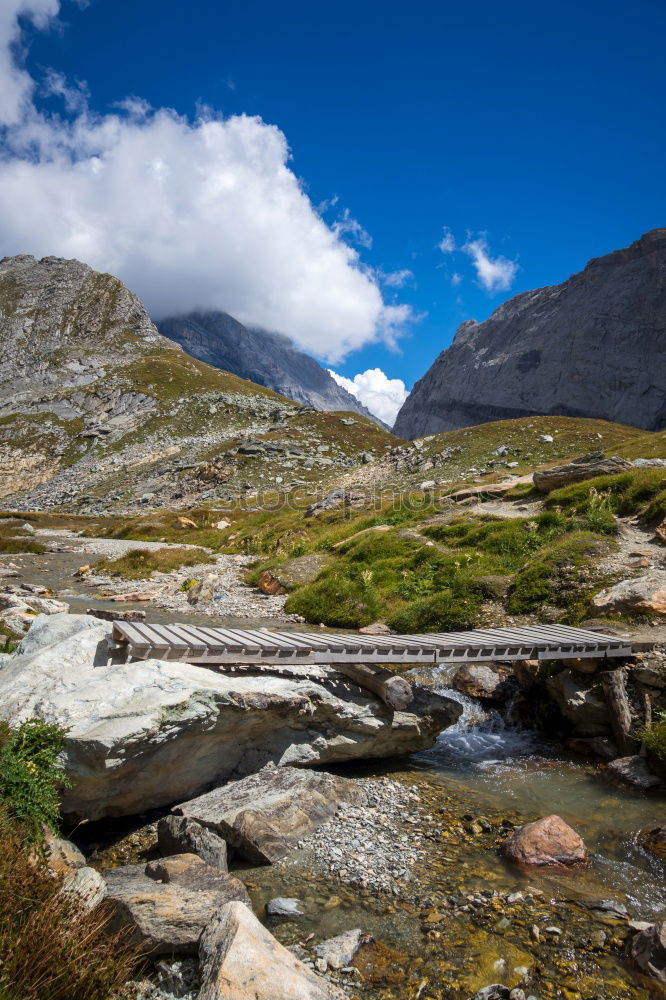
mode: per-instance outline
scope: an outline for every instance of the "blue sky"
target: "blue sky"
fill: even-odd
[[[561,281],[591,258],[628,244],[646,230],[664,224],[664,49],[666,6],[657,0],[562,2],[555,6],[522,2],[461,4],[375,0],[340,0],[335,4],[225,0],[181,4],[172,0],[93,0],[84,8],[66,0],[59,11],[61,26],[21,22],[29,45],[23,66],[35,83],[31,97],[36,111],[76,115],[76,83],[85,81],[88,113],[115,114],[114,104],[130,95],[193,119],[203,104],[224,116],[251,115],[280,128],[292,152],[288,165],[326,221],[359,255],[357,264],[370,268],[386,305],[410,306],[411,319],[395,314],[396,346],[359,332],[332,363],[346,377],[376,366],[411,385],[451,340],[458,324],[469,317],[483,319],[507,297],[530,288]],[[325,357],[336,334],[324,326],[318,342],[316,308],[307,319],[312,333],[296,332],[301,344]],[[484,287],[473,261],[475,245],[491,260],[508,260],[493,288]],[[49,68],[63,75],[47,97],[43,82]],[[446,227],[458,249],[448,254],[438,249]],[[10,217],[7,228],[16,242],[22,229]],[[123,258],[121,277],[131,277],[131,265]],[[15,242],[5,240],[3,252],[18,252]],[[62,108],[64,89],[69,88],[69,113]],[[381,275],[396,274],[387,286]],[[33,0],[47,7],[57,0]]]

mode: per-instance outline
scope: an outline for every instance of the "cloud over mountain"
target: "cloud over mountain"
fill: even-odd
[[[46,89],[63,100],[62,115],[45,115],[34,103],[35,83],[21,65],[19,16],[28,17],[41,29],[58,14],[59,0],[4,0],[0,21],[0,256],[23,252],[79,258],[95,268],[115,273],[139,295],[156,318],[198,308],[227,310],[244,323],[285,333],[304,348],[334,363],[351,351],[377,339],[391,342],[410,315],[409,307],[385,303],[379,281],[344,237],[368,245],[370,238],[347,212],[341,224],[327,225],[309,199],[291,168],[288,141],[280,129],[256,117],[241,115],[225,118],[208,108],[192,121],[167,108],[154,110],[139,98],[121,99],[114,113],[101,115],[90,111],[85,88],[72,87],[54,71],[47,73]]]
[[[408,394],[404,382],[400,379],[391,379],[378,367],[355,375],[352,380],[329,369],[329,373],[337,383],[358,399],[372,413],[376,415],[391,428],[398,413]]]

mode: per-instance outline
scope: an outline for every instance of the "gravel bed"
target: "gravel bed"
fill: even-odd
[[[368,805],[362,807],[342,804],[333,820],[321,827],[310,837],[300,842],[299,847],[308,852],[308,864],[320,873],[336,876],[347,884],[399,896],[411,878],[414,867],[426,855],[421,846],[423,837],[421,831],[427,827],[432,817],[423,814],[419,807],[420,797],[413,787],[384,778],[374,779],[357,779],[368,795]],[[286,867],[303,863],[298,859],[287,859],[278,863]]]

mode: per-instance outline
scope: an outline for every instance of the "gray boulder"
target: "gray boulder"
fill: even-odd
[[[602,684],[586,675],[581,675],[569,668],[548,678],[546,682],[546,688],[566,719],[573,723],[577,733],[582,736],[606,735],[610,726],[610,716]]]
[[[346,994],[336,986],[320,978],[278,942],[247,908],[238,903],[231,903],[213,915],[201,939],[199,950],[201,974],[201,987],[198,1000],[346,1000]]]
[[[502,304],[485,322],[467,321],[458,328],[452,346],[442,352],[428,372],[416,384],[399,413],[393,430],[398,436],[413,438],[491,421],[525,417],[534,414],[594,417],[655,430],[663,429],[666,419],[666,298],[662,292],[666,265],[666,229],[655,229],[624,249],[590,261],[582,272],[557,285],[523,293]]]
[[[62,885],[62,892],[77,896],[84,909],[92,910],[106,898],[107,892],[107,887],[104,877],[96,870],[87,866],[83,866],[65,876]]]
[[[447,698],[426,692],[419,693],[407,712],[390,712],[380,700],[325,667],[309,667],[307,677],[227,674],[179,662],[154,660],[114,663],[107,647],[108,626],[88,616],[58,615],[38,618],[16,652],[0,672],[0,718],[13,723],[37,716],[68,728],[63,764],[74,785],[63,793],[63,812],[92,819],[108,815],[125,815],[186,800],[235,776],[256,772],[267,763],[313,767],[332,762],[407,753],[431,747],[439,732],[457,719],[461,707]]]
[[[162,854],[169,855],[184,853],[196,854],[210,865],[223,871],[228,871],[227,854],[227,842],[212,830],[191,819],[184,816],[170,815],[159,820],[157,827],[158,845]]]
[[[357,928],[340,934],[324,941],[314,947],[315,955],[333,969],[340,969],[346,967],[350,964],[364,940],[364,934],[362,930]]]
[[[609,777],[640,790],[645,791],[662,786],[662,782],[659,777],[650,772],[644,758],[638,755],[631,755],[626,757],[616,758],[607,765],[606,772]]]
[[[174,811],[220,834],[243,858],[258,863],[273,863],[294,850],[298,843],[335,815],[341,802],[363,805],[367,799],[363,789],[351,780],[317,771],[307,771],[289,767],[276,768],[272,766],[239,781],[233,782],[176,807]]]

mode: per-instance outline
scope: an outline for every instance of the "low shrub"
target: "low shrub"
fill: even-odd
[[[457,595],[450,590],[445,590],[432,596],[418,599],[388,618],[388,623],[391,628],[400,633],[445,632],[473,628],[477,622],[481,603],[481,596],[472,594],[463,597]]]
[[[333,627],[348,627],[357,628],[368,624],[377,618],[379,607],[376,593],[372,584],[372,571],[366,570],[364,574],[365,579],[354,579],[335,573],[325,576],[314,583],[301,588],[287,598],[285,605],[286,612],[299,614],[309,622],[320,623]]]
[[[136,955],[127,948],[123,937],[110,935],[107,930],[110,912],[103,906],[87,912],[77,896],[61,892],[62,879],[51,874],[43,859],[26,847],[26,828],[16,820],[5,804],[0,802],[0,996],[4,1000],[109,1000],[112,996],[119,999],[136,963]]]
[[[548,508],[558,507],[570,516],[577,515],[587,519],[599,517],[599,508],[605,508],[606,516],[610,513],[621,517],[638,516],[650,522],[659,521],[666,517],[666,476],[663,468],[632,469],[616,475],[603,476],[551,492],[546,502]],[[590,527],[597,531],[592,522],[588,522]]]
[[[647,752],[657,758],[658,760],[666,763],[666,713],[661,713],[659,719],[651,725],[646,727],[638,734]]]
[[[215,562],[214,556],[199,548],[175,547],[165,548],[150,551],[142,549],[131,550],[121,557],[101,560],[94,565],[94,569],[112,576],[132,580],[146,579],[151,577],[154,572],[168,573],[182,568],[180,567]]]
[[[23,825],[30,842],[37,843],[42,842],[44,826],[56,832],[59,820],[59,791],[69,783],[58,757],[64,747],[66,732],[58,725],[34,719],[27,721],[12,731],[5,723],[0,726],[0,797],[7,811]]]

